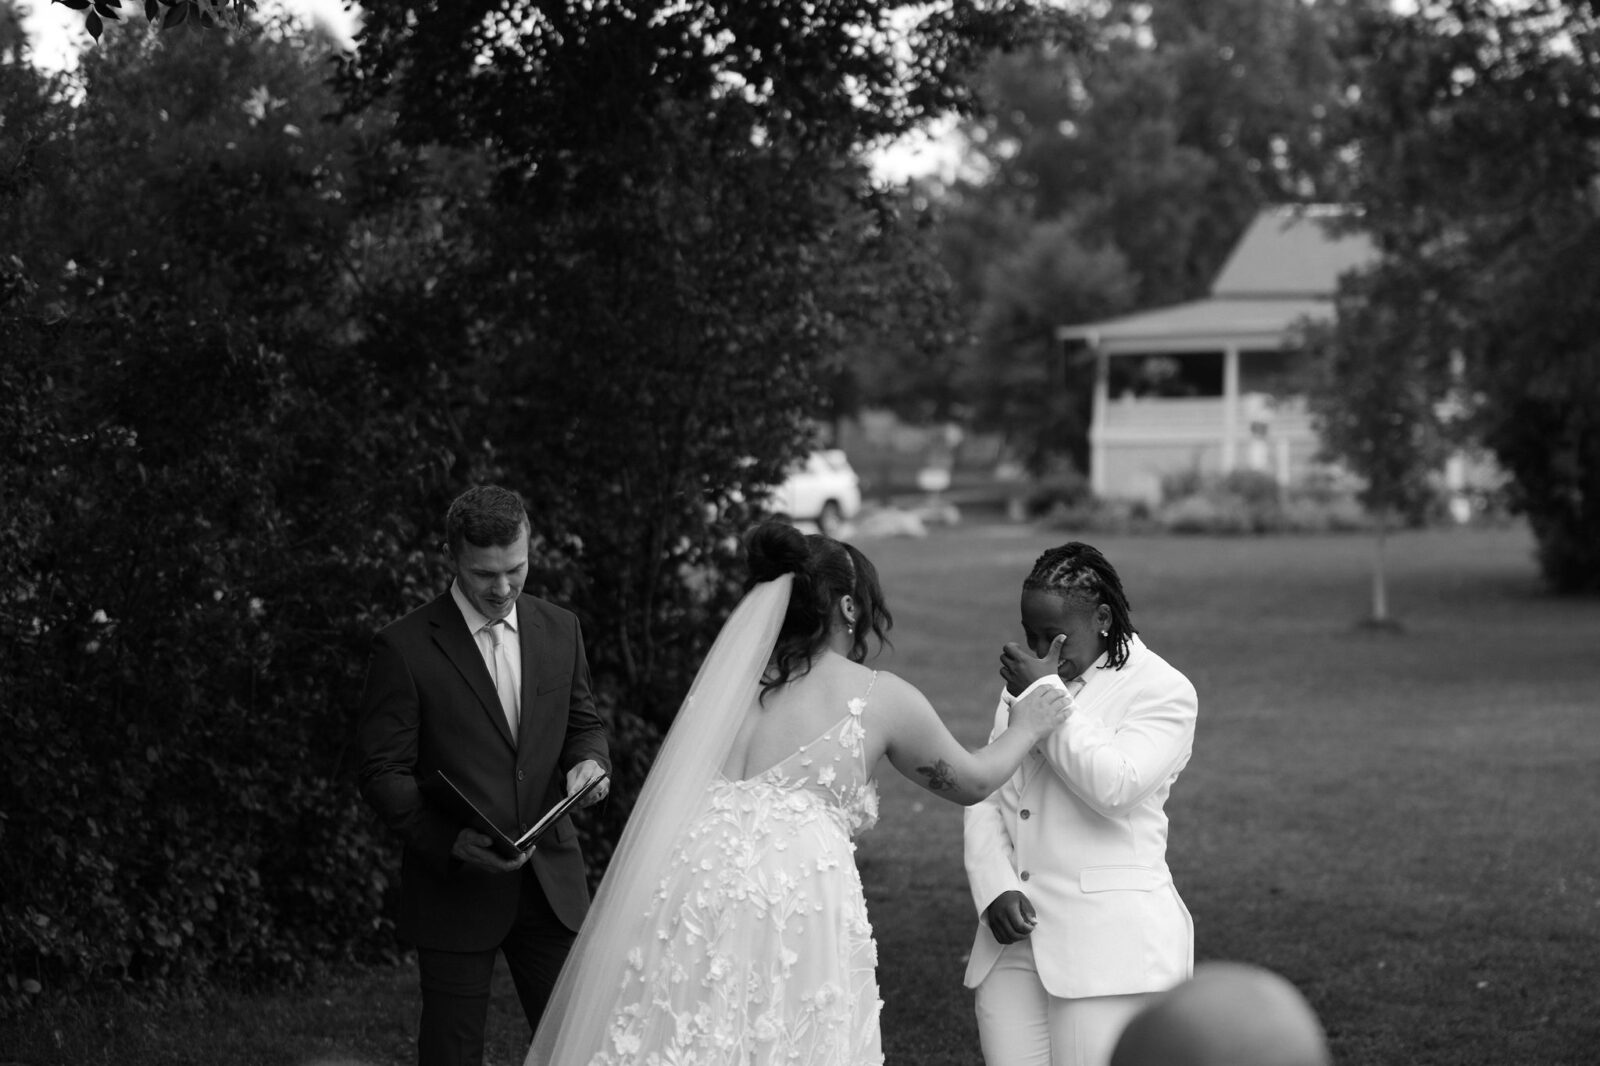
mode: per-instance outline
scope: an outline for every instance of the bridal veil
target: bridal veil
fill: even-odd
[[[700,668],[642,788],[584,924],[561,973],[525,1061],[525,1066],[586,1066],[604,1039],[615,997],[624,979],[628,953],[647,933],[649,903],[682,830],[699,811],[708,790],[726,760],[743,719],[754,704],[788,606],[794,576],[787,574],[754,586],[728,619]]]

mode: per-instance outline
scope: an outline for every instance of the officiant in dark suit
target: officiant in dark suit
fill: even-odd
[[[502,830],[517,837],[565,795],[610,770],[603,722],[596,712],[579,625],[573,613],[521,591],[528,572],[530,524],[519,496],[503,488],[478,485],[455,499],[446,516],[446,535],[456,575],[448,591],[380,631],[374,638],[358,728],[362,795],[404,840],[398,933],[417,949],[422,999],[417,1055],[421,1066],[480,1064],[495,953],[504,955],[530,1026],[535,1028],[589,902],[583,860],[572,822],[563,817],[530,854],[507,860],[490,847],[490,837],[462,825],[430,792],[441,770]],[[604,798],[607,782],[586,796],[585,805]]]

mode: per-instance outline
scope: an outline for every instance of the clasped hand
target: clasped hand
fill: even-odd
[[[1070,713],[1070,703],[1065,692],[1056,687],[1044,686],[1028,694],[1026,698],[1016,700],[1010,709],[1008,727],[1022,729],[1032,734],[1036,741],[1052,733],[1066,721]]]
[[[451,849],[451,854],[466,865],[484,872],[506,873],[518,870],[528,861],[532,849],[510,859],[504,857],[492,848],[492,840],[488,835],[469,828],[462,828]]]
[[[996,897],[985,910],[984,919],[998,942],[1003,945],[1012,944],[1029,936],[1037,924],[1036,913],[1031,903],[1023,892],[1016,890],[1009,890]]]

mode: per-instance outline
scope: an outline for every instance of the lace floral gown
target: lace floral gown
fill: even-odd
[[[878,1066],[881,1062],[876,955],[851,838],[877,820],[877,794],[862,752],[864,697],[849,700],[848,713],[821,736],[758,776],[737,782],[719,776],[667,868],[651,905],[654,935],[631,951],[605,1045],[590,1066]]]

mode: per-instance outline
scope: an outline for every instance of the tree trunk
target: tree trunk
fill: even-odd
[[[1372,610],[1370,621],[1376,625],[1383,626],[1389,624],[1386,581],[1386,545],[1389,522],[1389,507],[1382,507],[1377,514],[1378,524],[1376,535],[1372,580]]]

